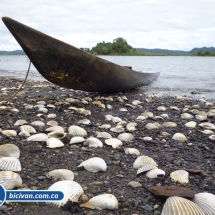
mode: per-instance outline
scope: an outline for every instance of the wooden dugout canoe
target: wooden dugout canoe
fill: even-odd
[[[105,60],[81,50],[68,44],[47,35],[8,17],[3,17],[2,20],[15,38],[40,74],[46,79],[51,82],[62,87],[78,90],[93,92],[111,92],[131,89],[143,85],[147,85],[158,77],[160,73],[144,73],[135,71]]]

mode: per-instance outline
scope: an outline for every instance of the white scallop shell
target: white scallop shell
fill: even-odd
[[[55,105],[51,104],[49,104],[45,107],[50,108],[55,108]]]
[[[191,128],[195,128],[197,123],[195,121],[192,121],[188,122],[184,125],[187,127]]]
[[[106,139],[105,142],[107,145],[111,145],[113,148],[117,148],[123,145],[123,143],[121,142],[122,141],[116,138],[109,138],[111,139]]]
[[[163,118],[167,118],[168,119],[169,118],[168,114],[161,114],[163,115],[159,115]]]
[[[141,116],[143,116],[147,118],[153,118],[153,113],[148,111],[146,111],[142,113]]]
[[[103,138],[108,139],[113,137],[108,133],[106,132],[96,132],[98,138]]]
[[[181,111],[180,110],[178,107],[174,106],[170,106],[170,109],[175,110]]]
[[[193,117],[191,114],[187,113],[183,113],[182,115],[181,113],[181,118],[184,119],[192,119]]]
[[[138,175],[142,173],[153,169],[157,169],[158,168],[154,165],[152,164],[149,164],[145,165],[141,167],[137,170],[137,175]]]
[[[207,122],[204,122],[198,125],[200,126],[207,129],[215,129],[215,125],[211,123]]]
[[[27,141],[40,141],[42,142],[45,141],[43,142],[47,141],[48,137],[45,133],[39,133],[34,135],[33,135],[27,138]]]
[[[88,147],[95,147],[95,148],[99,147],[103,147],[103,143],[98,139],[94,137],[89,137],[91,138],[86,139],[86,143],[90,146]]]
[[[131,102],[133,106],[134,104],[135,106],[140,104],[143,103],[138,100],[135,100]]]
[[[188,112],[190,112],[194,114],[198,114],[200,111],[197,109],[192,109]]]
[[[57,132],[64,133],[64,128],[61,126],[53,126],[48,128],[44,131],[53,132]]]
[[[73,137],[72,139],[71,137],[70,144],[72,144],[81,143],[85,141],[85,138],[81,137]]]
[[[128,141],[128,142],[133,140],[134,138],[134,136],[132,134],[128,133],[123,133],[119,135],[118,136],[117,138],[122,141]]]
[[[91,115],[91,111],[89,110],[85,110],[80,113],[86,116]]]
[[[52,120],[50,121],[49,122],[48,120],[47,125],[54,126],[58,126],[58,123],[56,121]]]
[[[191,108],[199,108],[201,107],[197,104],[195,104],[191,106],[193,107]]]
[[[188,183],[189,181],[189,173],[187,171],[183,170],[177,170],[175,171],[170,174],[170,177],[173,181],[183,183],[181,184],[185,183]]]
[[[68,129],[70,135],[73,136],[81,136],[82,137],[87,136],[87,134],[86,130],[78,126],[70,126]]]
[[[136,117],[136,120],[138,120],[142,121],[146,119],[148,119],[144,116],[140,116]]]
[[[78,202],[79,197],[84,193],[84,192],[81,186],[76,182],[69,180],[62,180],[64,181],[59,181],[55,183],[48,188],[48,190],[54,190],[54,191],[58,190],[63,192],[64,193],[64,197],[63,200],[59,201],[47,202],[49,205],[50,203],[58,206],[59,207],[63,206],[64,205],[69,201],[74,202]]]
[[[34,108],[39,108],[37,109],[41,108],[44,108],[45,107],[44,104],[37,104],[39,105],[34,105]]]
[[[92,122],[88,119],[84,119],[80,120],[77,122],[79,124],[83,124],[88,125]]]
[[[21,165],[19,159],[14,157],[1,157],[0,160],[0,168],[1,170],[12,171],[21,171]]]
[[[52,118],[56,118],[58,116],[56,115],[57,114],[51,113],[47,115],[47,118],[52,119]]]
[[[36,133],[36,130],[30,125],[22,125],[21,127],[20,125],[20,130],[23,131],[27,131],[29,133]]]
[[[38,101],[37,104],[40,105],[45,105],[47,103],[44,101]]]
[[[2,144],[4,145],[0,145],[0,157],[12,157],[19,158],[20,154],[20,150],[19,149],[16,145],[12,144]]]
[[[212,109],[208,111],[208,116],[213,117],[215,117],[215,109]]]
[[[104,209],[108,209],[111,210],[118,209],[118,201],[116,197],[114,195],[110,194],[103,194],[96,196],[90,199],[89,202],[95,206],[97,210],[98,209],[100,210]]]
[[[202,121],[207,119],[207,115],[204,111],[200,111],[196,116],[195,114],[196,119]]]
[[[117,123],[117,126],[119,126],[123,127],[128,123],[125,121],[121,121]]]
[[[124,112],[129,111],[125,108],[120,108],[119,111]]]
[[[112,123],[113,121],[115,123],[123,121],[122,120],[122,119],[118,117],[112,117],[111,121],[112,119]]]
[[[15,126],[19,126],[27,123],[27,121],[25,120],[17,120],[14,125]]]
[[[215,135],[212,135],[208,137],[210,138],[208,139],[215,140]]]
[[[46,176],[49,178],[53,178],[55,180],[59,180],[57,179],[64,180],[69,180],[73,181],[74,177],[74,173],[70,170],[66,169],[57,169],[53,170],[47,173]]]
[[[92,101],[92,98],[90,97],[85,97],[83,98],[87,101]]]
[[[49,135],[46,136],[50,137],[53,137],[59,139],[63,139],[66,135],[66,133],[63,133],[54,131],[47,134]]]
[[[135,128],[137,125],[137,123],[131,122],[127,124],[126,127],[128,131],[133,131],[137,129]]]
[[[193,199],[194,202],[204,211],[206,215],[214,215],[215,213],[215,195],[210,193],[198,193],[197,195],[196,193]]]
[[[3,130],[2,133],[3,134],[9,137],[13,137],[17,136],[17,132],[14,130]]]
[[[5,188],[3,189],[9,190],[14,189],[16,187],[20,187],[22,184],[22,180],[20,176],[18,176],[20,175],[11,171],[0,171],[0,184]]]
[[[107,165],[105,161],[101,158],[97,157],[92,157],[94,158],[91,158],[81,163],[78,167],[83,167],[88,171],[93,172],[106,171],[107,167]]]
[[[172,138],[173,139],[179,141],[183,143],[183,142],[187,141],[187,139],[185,135],[181,133],[175,133]]]
[[[33,109],[34,106],[29,104],[30,105],[26,105],[25,108],[28,109]]]
[[[162,126],[167,127],[177,127],[177,124],[174,122],[166,122],[162,124],[164,125]]]
[[[139,150],[138,150],[134,148],[125,148],[125,152],[126,154],[135,155],[139,155],[140,154]]]
[[[214,132],[210,130],[204,130],[199,132],[202,132],[200,133],[209,134],[214,134]]]
[[[111,121],[113,117],[112,115],[105,115],[105,119],[108,121]]]
[[[48,111],[48,109],[44,107],[40,107],[38,110],[38,112],[45,113],[49,112]]]
[[[102,103],[100,102],[102,101],[98,101],[96,100],[91,103],[98,106],[98,107],[105,108],[105,105]]]
[[[65,146],[63,145],[65,144],[58,139],[53,137],[49,138],[48,138],[46,142],[47,143],[47,147],[52,148],[56,148],[61,147]]]
[[[146,173],[146,176],[149,178],[155,178],[164,177],[165,176],[165,172],[163,170],[159,169],[153,169],[149,171]]]
[[[159,127],[157,124],[153,123],[149,123],[145,125],[145,128],[150,130],[154,129],[158,129]]]
[[[164,205],[161,215],[205,215],[205,214],[199,206],[193,202],[184,198],[176,196],[172,196],[167,199]]]
[[[108,129],[112,126],[109,124],[104,124],[98,127],[100,127],[101,128]]]
[[[43,117],[43,114],[39,113],[38,115],[37,113],[37,117]]]
[[[21,133],[20,131],[18,135],[26,137],[29,137],[30,135],[30,133],[26,131],[21,131]]]
[[[162,106],[160,106],[156,109],[159,111],[166,111],[166,107]]]
[[[155,166],[158,166],[156,162],[150,157],[142,155],[143,156],[140,156],[137,158],[133,164],[133,168],[139,169],[141,167],[148,164],[151,164]]]
[[[153,139],[150,137],[143,137],[143,140],[147,142],[147,141],[151,141]]]
[[[167,132],[161,132],[161,135],[165,137],[168,136],[172,135],[171,134]]]
[[[156,120],[165,120],[160,116],[154,116],[153,119]]]
[[[41,121],[35,121],[30,124],[34,126],[39,126],[40,127],[45,126],[45,123]]]
[[[117,126],[116,127],[112,127],[110,130],[110,131],[118,133],[120,133],[124,131],[124,128]]]

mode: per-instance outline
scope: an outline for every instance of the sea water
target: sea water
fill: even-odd
[[[160,72],[160,76],[151,84],[147,86],[147,90],[154,92],[162,92],[165,94],[175,95],[182,94],[205,96],[207,98],[211,98],[215,99],[215,57],[206,57],[184,56],[98,56],[104,59],[123,66],[131,66],[133,70],[145,72],[149,73],[156,72]],[[12,76],[17,78],[24,79],[29,65],[29,58],[25,55],[0,55],[0,76]],[[45,80],[37,71],[35,67],[32,64],[31,67],[28,79],[41,81]]]

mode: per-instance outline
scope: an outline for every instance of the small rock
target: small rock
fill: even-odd
[[[87,195],[83,194],[82,194],[79,199],[80,200],[84,201],[88,201],[89,199],[89,197]]]
[[[155,210],[154,213],[154,215],[161,215],[161,212],[157,210]]]
[[[96,207],[92,204],[88,202],[84,203],[83,203],[80,205],[78,206],[82,207],[94,210],[95,208]]]
[[[147,203],[146,205],[140,206],[139,207],[148,211],[152,211],[153,209],[154,208],[149,205]]]
[[[46,176],[38,176],[38,179],[41,180],[46,179]]]
[[[165,197],[176,196],[188,198],[194,198],[195,193],[196,195],[195,191],[191,190],[192,189],[187,188],[172,186],[152,186],[154,187],[149,187],[149,191],[157,196]]]
[[[134,188],[138,188],[143,186],[138,182],[132,181],[128,183],[128,186],[130,186]]]

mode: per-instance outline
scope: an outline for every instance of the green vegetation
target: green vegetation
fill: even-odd
[[[201,50],[200,49],[196,55],[199,56],[215,56],[215,52],[212,52],[208,50],[204,52]]]
[[[139,51],[130,46],[124,38],[120,37],[113,40],[113,43],[104,41],[99,43],[97,43],[97,45],[91,49],[91,53],[101,55],[122,55],[127,56],[141,56],[158,55],[145,52]]]

